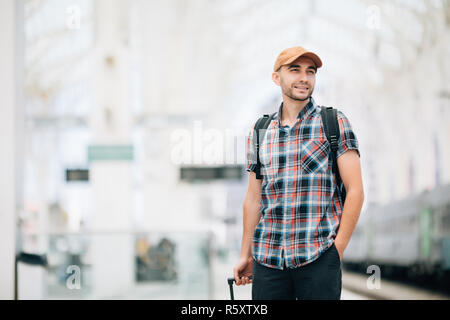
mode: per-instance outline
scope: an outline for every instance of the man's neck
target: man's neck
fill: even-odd
[[[282,121],[291,122],[297,121],[296,120],[296,119],[301,110],[310,102],[311,97],[303,101],[298,100],[294,100],[288,97],[283,96],[282,118]]]

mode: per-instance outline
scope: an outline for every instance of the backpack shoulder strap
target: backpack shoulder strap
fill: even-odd
[[[331,149],[335,156],[338,149],[338,142],[340,133],[339,130],[339,126],[337,116],[337,109],[331,108],[333,107],[328,107],[322,106],[321,109],[322,120],[326,136],[331,145]]]
[[[327,107],[321,106],[321,116],[324,128],[324,130],[331,147],[333,162],[332,170],[336,177],[339,191],[341,195],[342,201],[345,201],[346,195],[346,191],[341,179],[337,164],[337,157],[338,143],[340,132],[338,120],[337,115],[337,110],[331,107]]]
[[[256,169],[255,167],[256,178],[261,180],[263,178],[260,172],[261,165],[259,155],[259,147],[261,143],[260,140],[261,137],[264,137],[265,131],[268,127],[276,112],[270,115],[268,114],[264,114],[263,117],[259,118],[255,125],[254,131],[254,135],[256,135],[255,152],[256,152],[257,162]]]

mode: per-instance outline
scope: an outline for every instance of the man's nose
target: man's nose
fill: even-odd
[[[300,72],[299,76],[299,80],[305,82],[307,82],[307,76],[306,72]]]

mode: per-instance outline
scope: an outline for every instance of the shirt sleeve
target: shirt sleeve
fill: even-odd
[[[257,160],[255,147],[254,134],[254,128],[256,124],[257,123],[255,123],[250,130],[248,136],[247,135],[246,151],[247,167],[246,171],[249,172],[253,171],[254,173],[257,166]]]
[[[357,138],[348,119],[341,111],[337,111],[337,114],[340,131],[340,135],[338,143],[338,148],[336,157],[340,156],[349,150],[356,150],[360,158],[359,146]]]

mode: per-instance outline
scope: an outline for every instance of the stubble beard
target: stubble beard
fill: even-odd
[[[305,101],[311,98],[314,88],[311,88],[309,92],[305,98],[301,98],[297,97],[292,93],[293,89],[291,88],[287,89],[289,90],[284,90],[284,94],[290,98],[290,99],[298,101]]]

